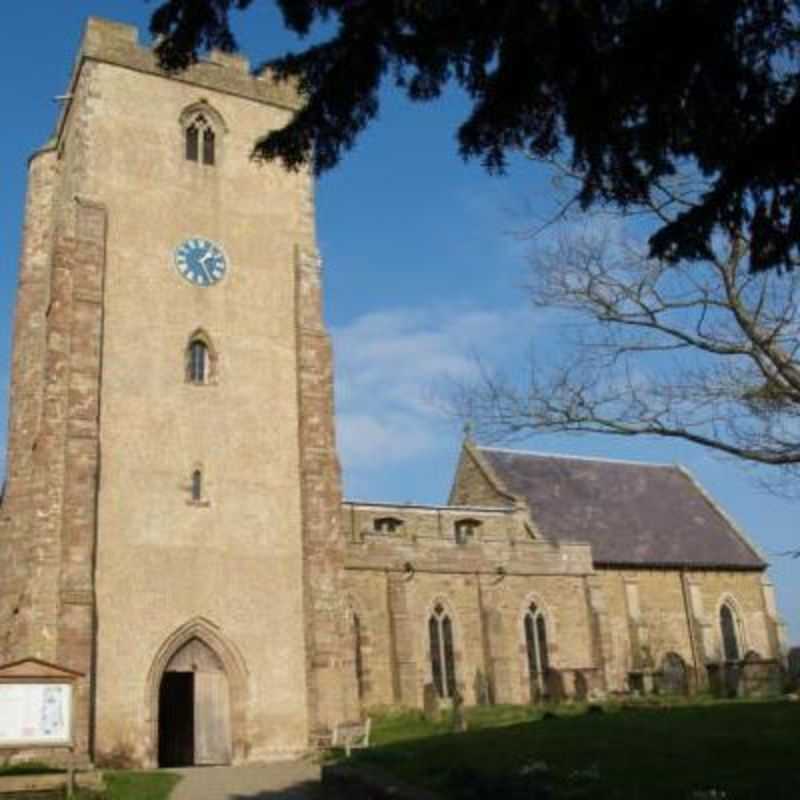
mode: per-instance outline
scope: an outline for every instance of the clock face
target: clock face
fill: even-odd
[[[180,274],[187,280],[200,287],[209,287],[217,283],[225,276],[227,269],[227,260],[221,247],[215,243],[207,239],[197,237],[186,240],[175,249],[175,265]]]

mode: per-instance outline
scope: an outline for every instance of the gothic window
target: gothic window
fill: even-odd
[[[190,161],[197,162],[199,159],[199,129],[193,122],[186,130],[185,136],[186,148],[186,159]]]
[[[189,378],[192,383],[201,384],[206,383],[208,371],[208,349],[205,343],[196,339],[190,344],[189,367]]]
[[[373,522],[373,528],[375,533],[386,534],[393,534],[399,532],[403,525],[403,521],[399,519],[391,517],[384,517],[380,518],[376,518]]]
[[[549,668],[549,656],[546,620],[542,611],[532,602],[525,614],[524,623],[524,628],[528,667],[532,695],[534,696],[544,691],[546,674]]]
[[[198,330],[190,337],[186,352],[186,381],[192,384],[201,385],[213,383],[216,358],[209,337],[202,330]]]
[[[185,154],[186,160],[210,166],[216,164],[216,154],[215,150],[216,134],[207,114],[200,112],[191,115],[185,126]]]
[[[429,643],[433,683],[439,697],[446,698],[453,698],[456,692],[455,654],[453,640],[453,625],[450,617],[441,603],[437,603],[429,619]]]
[[[741,658],[741,653],[739,644],[738,621],[734,610],[727,601],[721,606],[719,614],[719,621],[722,646],[723,659],[728,662],[737,661]]]
[[[462,545],[474,540],[481,524],[479,520],[471,519],[461,519],[456,522],[454,527],[456,543]]]
[[[203,133],[203,163],[212,166],[215,164],[215,136],[214,131],[210,128],[206,128]]]
[[[200,502],[203,497],[203,478],[201,469],[196,469],[192,472],[191,485],[191,497],[193,502]]]

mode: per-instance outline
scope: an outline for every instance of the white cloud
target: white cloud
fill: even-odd
[[[424,457],[443,447],[453,446],[447,438],[454,422],[443,417],[434,399],[436,387],[449,380],[468,380],[476,375],[475,354],[490,361],[501,360],[520,353],[526,347],[533,328],[533,316],[523,308],[490,310],[455,304],[440,304],[421,307],[389,309],[367,313],[332,331],[336,358],[337,427],[339,451],[345,471],[372,469]]]

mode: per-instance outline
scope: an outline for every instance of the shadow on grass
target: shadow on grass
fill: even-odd
[[[800,793],[800,704],[779,701],[669,707],[609,708],[605,713],[559,714],[529,722],[452,734],[434,728],[431,735],[420,735],[357,753],[352,763],[374,764],[410,783],[421,785],[454,800],[504,800],[518,796],[538,796],[532,792],[549,781],[550,789],[539,791],[540,797],[616,800],[661,800],[714,797],[696,793],[716,790],[724,800],[796,800]],[[544,774],[533,780],[537,770]]]
[[[246,794],[230,794],[226,800],[337,800],[337,796],[324,792],[319,781],[310,781],[306,780],[282,789],[264,790]],[[350,800],[360,800],[357,798],[350,798]]]

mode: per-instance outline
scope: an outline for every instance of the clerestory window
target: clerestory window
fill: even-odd
[[[480,520],[472,519],[462,519],[455,522],[454,529],[456,543],[462,545],[474,540],[481,524]]]
[[[384,534],[394,534],[399,532],[403,525],[403,521],[397,518],[391,517],[383,517],[377,518],[373,521],[373,528],[375,533]]]

